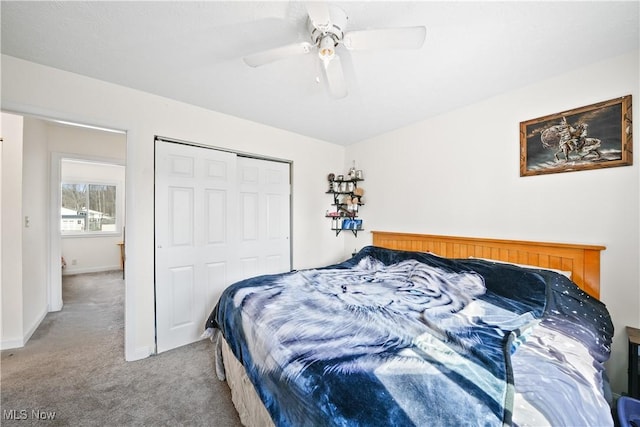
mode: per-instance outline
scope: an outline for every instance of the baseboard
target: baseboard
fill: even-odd
[[[24,343],[23,339],[11,339],[7,340],[1,340],[0,343],[0,350],[5,350],[24,347]]]
[[[0,341],[0,350],[19,348],[24,347],[24,346],[35,332],[42,322],[47,315],[47,311],[44,310],[28,331],[24,334],[23,338],[3,340]]]
[[[47,314],[47,310],[45,309],[40,315],[29,330],[26,333],[23,340],[24,344],[26,344],[33,334],[37,329],[46,316]]]
[[[114,265],[110,266],[93,267],[83,268],[79,268],[69,269],[68,266],[62,271],[62,276],[80,274],[93,273],[104,272],[108,271],[121,270],[120,265]]]
[[[61,301],[57,301],[54,306],[48,306],[48,312],[54,312],[61,311],[63,307],[63,302]]]
[[[149,347],[145,346],[146,347],[140,347],[135,349],[132,355],[127,352],[125,352],[125,360],[129,362],[144,359],[148,357],[152,354]]]

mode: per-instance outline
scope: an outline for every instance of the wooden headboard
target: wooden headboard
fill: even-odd
[[[448,258],[467,258],[472,257],[493,259],[499,261],[537,266],[543,268],[557,269],[571,272],[572,280],[587,293],[596,298],[600,298],[600,251],[606,249],[604,246],[507,240],[416,234],[378,231],[373,231],[373,246],[408,251],[429,252]]]

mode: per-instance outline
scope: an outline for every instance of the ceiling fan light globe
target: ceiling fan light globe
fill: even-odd
[[[321,60],[328,60],[332,59],[335,55],[335,40],[330,36],[328,35],[323,37],[320,41],[319,45],[319,49],[318,53]]]
[[[335,55],[335,51],[332,49],[330,49],[326,48],[328,49],[323,49],[319,50],[319,55],[320,59],[325,60],[331,60]]]

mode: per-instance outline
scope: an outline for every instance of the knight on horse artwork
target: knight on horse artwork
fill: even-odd
[[[520,122],[520,175],[524,176],[585,170],[632,165],[632,113],[631,94],[621,98],[617,98]]]
[[[594,153],[596,157],[593,160],[601,159],[602,155],[599,149],[601,145],[601,140],[597,138],[587,137],[588,129],[588,124],[582,122],[573,126],[567,122],[566,117],[563,116],[559,124],[549,127],[541,133],[541,141],[544,148],[549,149],[556,149],[554,156],[556,162],[561,162],[560,153],[564,154],[564,162],[571,161],[570,154],[575,152],[581,160]]]

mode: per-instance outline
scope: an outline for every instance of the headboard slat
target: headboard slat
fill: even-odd
[[[574,244],[476,238],[378,231],[373,231],[373,245],[391,249],[427,252],[431,252],[437,255],[450,258],[465,258],[472,257],[493,259],[500,261],[538,266],[542,268],[558,269],[571,272],[573,281],[583,290],[596,298],[600,298],[600,251],[605,250],[605,246]]]

